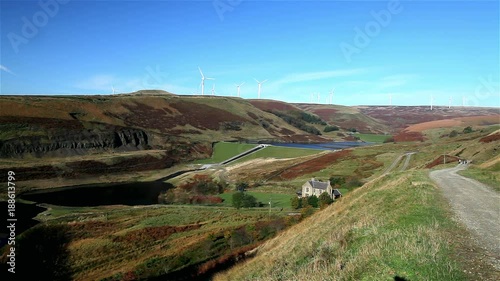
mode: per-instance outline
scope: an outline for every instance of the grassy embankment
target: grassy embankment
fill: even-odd
[[[391,135],[377,134],[356,134],[355,136],[359,137],[362,141],[366,142],[377,143],[382,143],[391,137],[392,137]]]
[[[230,142],[219,142],[214,145],[212,156],[211,158],[204,159],[193,162],[197,164],[219,163],[230,158],[250,149],[254,148],[257,145],[253,144],[238,143]]]
[[[271,146],[246,156],[234,162],[241,162],[264,157],[275,158],[279,159],[282,158],[291,158],[315,154],[319,152],[318,150],[308,149],[302,149],[282,147],[275,146]],[[230,142],[219,142],[214,145],[214,150],[211,158],[195,161],[196,164],[219,163],[230,158],[246,151],[258,145],[254,144],[250,144]]]
[[[201,274],[219,262],[223,262],[243,249],[247,250],[264,240],[271,237],[288,223],[283,212],[273,212],[270,218],[268,208],[258,208],[237,210],[233,208],[218,207],[164,205],[137,207],[120,206],[84,207],[85,208],[51,206],[51,209],[38,216],[44,223],[33,228],[18,237],[16,247],[21,271],[36,270],[44,278],[70,278],[74,280],[121,280],[133,277],[139,279],[171,273],[181,269],[192,267],[191,273]]]
[[[496,163],[490,166],[484,168],[480,166],[474,165],[470,166],[467,170],[460,171],[459,174],[463,175],[463,176],[471,178],[481,182],[491,187],[496,191],[500,192],[500,161],[497,161]]]
[[[256,257],[217,276],[216,280],[389,280],[397,276],[410,280],[466,280],[459,265],[450,258],[453,249],[449,244],[453,238],[451,234],[459,230],[449,219],[449,211],[439,195],[439,190],[430,182],[425,171],[413,171],[408,173],[397,173],[379,178],[358,189],[326,209],[287,230],[261,247]]]

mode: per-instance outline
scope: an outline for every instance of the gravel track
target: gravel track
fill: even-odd
[[[466,169],[468,165],[459,165],[453,168],[437,170],[430,172],[430,177],[441,189],[444,195],[450,203],[458,221],[465,225],[478,245],[484,249],[488,254],[490,262],[496,269],[500,270],[500,194],[480,182],[467,178],[457,174],[458,171]]]

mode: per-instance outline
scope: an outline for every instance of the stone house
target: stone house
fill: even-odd
[[[324,182],[317,180],[313,177],[312,179],[303,184],[301,192],[298,192],[299,197],[306,197],[314,195],[318,197],[324,192],[328,193],[332,199],[335,199],[341,197],[342,195],[338,189],[333,189],[329,181]]]

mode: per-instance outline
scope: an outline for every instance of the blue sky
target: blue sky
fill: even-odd
[[[391,96],[393,105],[421,105],[430,103],[431,97],[435,105],[461,105],[500,106],[499,77],[499,1],[235,1],[221,0],[199,1],[70,1],[66,0],[6,1],[0,1],[1,34],[0,71],[1,94],[111,94],[113,86],[119,93],[147,89],[161,89],[177,94],[201,94],[199,66],[207,77],[216,78],[205,82],[205,94],[210,94],[214,83],[216,95],[236,96],[236,84],[241,82],[241,98],[257,98],[258,87],[254,79],[267,80],[262,86],[261,98],[297,102],[315,102],[327,103],[330,90],[334,88],[333,103],[347,105],[388,105]]]

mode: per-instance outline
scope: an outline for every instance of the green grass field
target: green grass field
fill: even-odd
[[[259,201],[257,202],[262,202],[266,207],[270,206],[268,204],[270,200],[273,208],[291,208],[290,199],[296,195],[273,193],[251,192],[251,191],[246,193],[253,196]],[[228,192],[218,196],[224,199],[223,206],[232,206],[232,196],[235,192]]]
[[[219,163],[230,158],[250,149],[256,146],[255,144],[234,143],[228,142],[220,142],[215,144],[213,153],[212,158],[195,161],[196,164]]]
[[[306,149],[292,148],[275,146],[271,146],[246,156],[234,162],[237,163],[242,162],[254,159],[261,158],[275,158],[279,159],[286,158],[292,158],[313,155],[321,152],[321,150],[310,149]]]
[[[234,162],[236,163],[259,158],[292,158],[311,155],[321,152],[320,150],[292,148],[285,147],[271,146],[246,156]],[[220,142],[215,145],[213,154],[211,158],[199,160],[193,163],[197,164],[219,163],[230,158],[250,149],[256,146],[256,144],[235,143],[229,142]]]
[[[362,141],[369,142],[378,143],[382,143],[389,138],[393,136],[389,135],[385,135],[373,134],[357,134],[354,136],[358,136]]]

